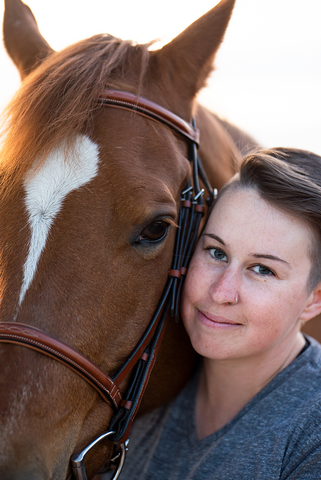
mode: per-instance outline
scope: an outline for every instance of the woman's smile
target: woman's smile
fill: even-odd
[[[243,325],[242,324],[235,321],[234,320],[219,316],[208,313],[210,312],[198,310],[197,311],[199,322],[206,326],[210,328],[221,329],[226,330],[236,330],[234,329],[239,328]]]

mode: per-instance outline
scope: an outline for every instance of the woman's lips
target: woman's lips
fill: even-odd
[[[198,317],[201,323],[202,323],[212,328],[229,329],[234,329],[241,326],[242,324],[236,322],[230,319],[210,314],[209,312],[206,312],[198,310]]]

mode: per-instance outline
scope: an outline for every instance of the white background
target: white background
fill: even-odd
[[[216,60],[216,70],[200,95],[200,101],[211,109],[239,126],[251,134],[264,146],[289,146],[311,150],[321,155],[320,117],[321,113],[321,0],[236,0],[236,6],[224,41]],[[132,39],[142,43],[159,37],[164,44],[216,4],[218,0],[119,0],[115,2],[108,0],[29,0],[28,3],[36,16],[41,32],[54,49],[59,49],[82,38],[98,33],[107,32],[124,39]],[[19,77],[1,45],[0,52],[0,106],[4,105],[19,86]],[[0,16],[3,8],[1,4]]]

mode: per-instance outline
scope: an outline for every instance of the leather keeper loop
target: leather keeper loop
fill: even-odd
[[[140,357],[140,359],[146,362],[148,360],[149,356],[145,351]]]
[[[185,201],[182,201],[182,207],[187,208],[191,208],[192,204],[191,201],[187,200],[183,200]]]
[[[199,212],[203,214],[204,214],[205,210],[205,207],[202,205],[195,205],[194,210],[196,211],[194,212]]]
[[[131,408],[132,404],[132,402],[124,399],[123,401],[122,399],[120,406],[128,410]]]
[[[180,270],[181,275],[184,276],[186,275],[188,269],[184,267],[181,267]]]
[[[180,278],[181,278],[181,272],[178,270],[170,270],[168,275],[171,277]]]

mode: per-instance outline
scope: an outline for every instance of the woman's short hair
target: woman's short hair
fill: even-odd
[[[299,218],[305,219],[313,232],[312,245],[310,253],[312,265],[307,287],[310,292],[321,280],[321,157],[308,151],[285,148],[273,148],[275,149],[261,150],[244,157],[239,171],[223,188],[220,192],[217,200],[229,190],[239,188],[248,188],[255,189],[263,199],[275,207]]]

